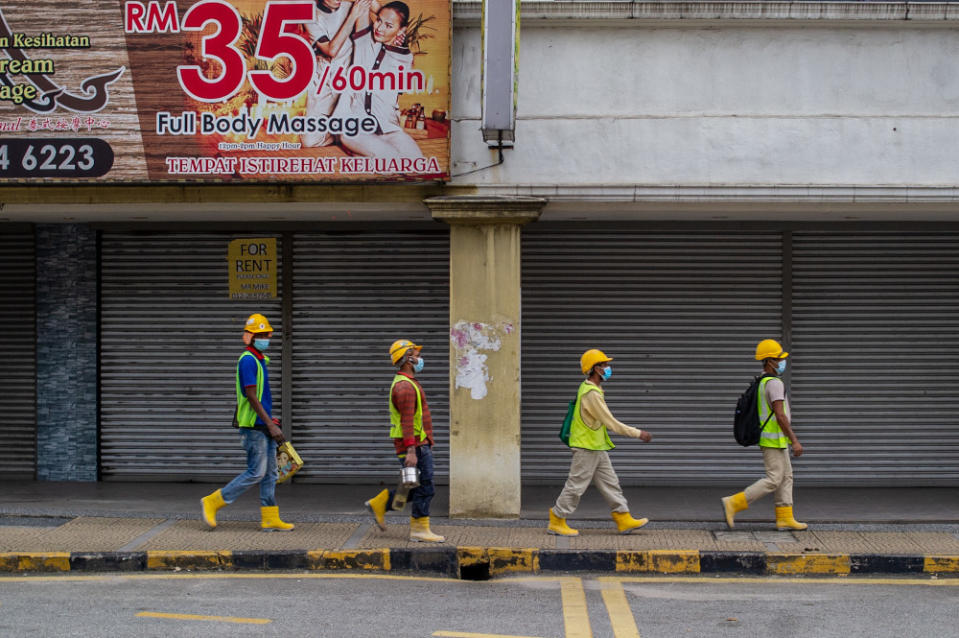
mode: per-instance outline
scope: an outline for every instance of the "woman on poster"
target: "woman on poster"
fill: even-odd
[[[375,133],[341,137],[341,144],[350,151],[361,156],[380,158],[422,158],[423,154],[414,139],[403,130],[399,119],[398,90],[384,89],[383,90],[355,92],[341,96],[337,110],[338,114],[360,117],[370,115],[377,119],[378,128]],[[397,44],[403,41],[410,14],[409,8],[404,2],[392,1],[377,10],[375,22],[371,25],[369,12],[357,18],[353,40],[353,65],[363,65],[368,71],[393,72],[407,72],[412,69],[414,56],[409,49]],[[357,0],[361,3],[369,0]]]

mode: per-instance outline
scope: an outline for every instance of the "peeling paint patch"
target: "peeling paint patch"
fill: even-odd
[[[450,329],[450,340],[454,350],[455,370],[455,388],[468,388],[472,399],[481,400],[488,395],[487,382],[491,380],[486,362],[488,356],[482,352],[495,352],[501,350],[503,337],[512,335],[515,330],[511,322],[502,322],[498,324],[489,324],[460,320]]]
[[[807,575],[849,574],[851,570],[850,556],[843,554],[783,554],[770,553],[766,554],[767,569],[768,573],[783,575],[792,575],[803,574]]]
[[[924,571],[928,573],[959,573],[959,556],[937,555],[933,555],[924,557]]]
[[[147,551],[147,570],[177,570],[181,569],[194,570],[225,569],[233,567],[232,551],[201,551],[178,550],[174,551]]]
[[[645,551],[617,551],[615,571],[622,572],[686,573],[700,573],[700,554],[698,550],[649,550]]]
[[[8,553],[0,554],[0,570],[5,571],[28,572],[61,572],[70,570],[70,552],[22,552],[20,553]]]
[[[490,565],[490,573],[494,575],[511,572],[539,572],[539,564],[538,549],[526,548],[492,548],[488,549]]]
[[[328,551],[324,553],[323,560],[324,568],[332,570],[345,569],[380,570],[390,571],[390,560],[389,549],[374,549],[372,550],[360,550]]]

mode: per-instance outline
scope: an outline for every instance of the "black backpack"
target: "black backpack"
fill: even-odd
[[[759,442],[762,431],[766,426],[773,415],[772,410],[764,423],[760,424],[757,406],[757,395],[761,381],[766,378],[774,378],[774,375],[760,375],[754,379],[741,395],[737,401],[734,419],[734,436],[738,444],[746,447],[755,445]]]

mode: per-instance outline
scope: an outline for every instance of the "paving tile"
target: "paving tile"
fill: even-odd
[[[536,528],[509,526],[475,526],[431,525],[432,531],[447,538],[443,545],[458,546],[532,548],[552,549],[556,547],[556,537],[546,533],[545,528]],[[386,532],[374,527],[359,543],[358,548],[368,549],[385,547],[412,548],[428,546],[422,543],[412,542],[408,540],[409,530],[408,525],[400,524],[392,525],[388,522]]]
[[[952,534],[937,532],[907,532],[906,535],[920,547],[923,553],[932,554],[950,554],[959,555],[959,539]]]
[[[6,551],[88,551],[92,552],[117,550],[161,523],[164,519],[137,519],[80,517],[54,528],[3,528],[0,532],[0,546]],[[7,533],[15,529],[21,532]],[[28,533],[23,535],[25,529]]]
[[[194,520],[182,520],[148,541],[140,550],[206,550],[241,549],[246,550],[339,549],[358,527],[359,523],[297,523],[294,530],[287,532],[261,532],[257,522],[221,521],[215,530],[210,530],[203,522]]]
[[[586,529],[580,531],[581,535],[570,539],[570,549],[583,550],[595,549],[604,550],[647,550],[654,549],[732,551],[764,551],[764,544],[754,540],[726,541],[717,541],[712,532],[705,530],[639,530],[628,535],[618,534],[614,528],[608,530]]]

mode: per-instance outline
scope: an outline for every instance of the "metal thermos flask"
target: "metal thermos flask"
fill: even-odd
[[[415,467],[402,467],[400,475],[400,481],[395,491],[391,506],[391,509],[395,511],[401,511],[405,508],[409,491],[419,485],[419,470]]]

